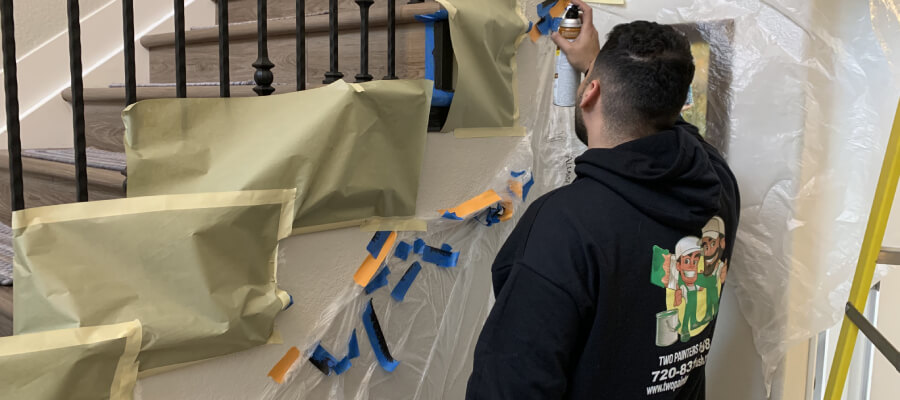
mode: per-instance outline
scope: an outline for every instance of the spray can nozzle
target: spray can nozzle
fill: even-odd
[[[571,5],[570,5],[566,12],[564,16],[564,19],[580,19],[580,10],[578,6],[574,4],[573,4]]]

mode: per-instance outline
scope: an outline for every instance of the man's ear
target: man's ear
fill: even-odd
[[[578,105],[583,109],[587,109],[593,107],[598,101],[600,97],[601,91],[600,83],[597,79],[593,79],[586,83],[585,85],[583,94],[581,98],[581,103]]]

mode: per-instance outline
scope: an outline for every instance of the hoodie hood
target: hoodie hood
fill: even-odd
[[[611,149],[589,149],[576,160],[577,179],[592,179],[606,186],[644,214],[663,225],[678,229],[699,229],[719,212],[721,205],[722,187],[719,174],[728,172],[724,160],[713,147],[702,142],[696,127],[686,123],[678,123],[671,129],[623,144]]]

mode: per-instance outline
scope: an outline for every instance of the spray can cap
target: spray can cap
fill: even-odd
[[[575,4],[571,4],[566,11],[563,19],[560,24],[560,27],[573,28],[580,28],[582,24],[579,7]]]
[[[579,5],[571,4],[566,11],[564,18],[567,19],[580,19],[580,10],[578,6]]]

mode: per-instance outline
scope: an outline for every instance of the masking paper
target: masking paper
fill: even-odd
[[[122,113],[126,128],[125,143],[128,167],[128,197],[138,196],[242,190],[298,188],[293,225],[296,234],[363,224],[370,217],[409,217],[414,215],[433,84],[427,80],[382,80],[359,84],[338,81],[322,88],[263,97],[229,98],[159,99],[138,102]]]
[[[141,345],[141,323],[136,321],[101,326],[67,329],[0,338],[0,399],[49,400],[67,399],[72,400],[132,400],[138,372],[137,356]]]
[[[13,219],[16,289],[14,293],[14,333],[20,334],[84,326],[95,326],[139,319],[143,325],[143,343],[139,360],[142,371],[202,360],[235,352],[267,343],[273,335],[274,316],[290,304],[290,296],[277,288],[275,281],[278,241],[289,235],[293,213],[294,189],[157,196],[81,203],[35,208],[14,212]]]
[[[449,12],[450,28],[457,70],[455,76],[455,93],[443,131],[448,132],[455,131],[460,137],[509,136],[524,136],[524,130],[517,126],[519,116],[515,88],[516,66],[515,55],[518,44],[524,37],[528,24],[515,0],[436,0]],[[467,128],[496,128],[491,131],[480,130],[476,133],[466,134]],[[505,133],[506,128],[513,130]]]

